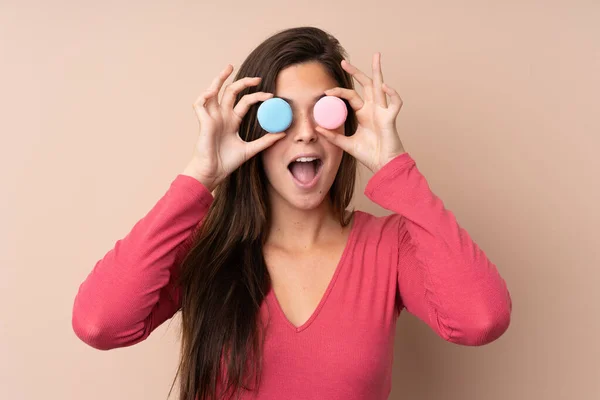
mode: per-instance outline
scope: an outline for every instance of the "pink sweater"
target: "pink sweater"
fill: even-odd
[[[405,309],[426,323],[444,340],[464,345],[483,345],[496,339],[508,328],[512,305],[507,286],[495,267],[434,193],[408,153],[404,153],[391,161],[371,177],[365,190],[366,197],[394,213],[382,218],[357,210],[348,242],[332,279],[320,303],[308,321],[297,328],[287,320],[271,289],[261,307],[262,318],[271,316],[264,346],[262,382],[258,392],[246,393],[243,399],[327,399],[332,400],[387,399],[390,392],[395,325],[401,310]],[[145,217],[99,261],[81,286],[75,299],[72,324],[78,337],[91,346],[103,350],[132,345],[146,339],[151,332],[179,309],[178,289],[170,282],[173,269],[189,244],[186,240],[205,215],[213,199],[211,193],[195,179],[179,174],[164,195]]]

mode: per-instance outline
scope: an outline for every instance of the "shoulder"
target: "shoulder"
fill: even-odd
[[[390,225],[397,225],[401,221],[402,217],[401,215],[394,213],[386,215],[376,215],[366,211],[360,210],[354,210],[354,217],[359,226],[359,230],[385,230],[390,228]]]
[[[399,243],[399,224],[401,220],[401,216],[397,214],[379,216],[360,210],[355,210],[354,215],[351,250],[353,263],[352,268],[356,271],[360,271],[359,275],[365,278],[367,282],[377,281],[377,287],[395,288],[396,283]]]
[[[398,214],[394,213],[388,215],[378,216],[368,212],[360,210],[355,210],[354,213],[355,234],[363,240],[371,241],[374,240],[378,242],[390,240],[397,237],[399,232],[399,227],[402,222],[402,216]]]

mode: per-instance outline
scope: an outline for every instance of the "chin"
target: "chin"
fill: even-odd
[[[325,199],[327,193],[324,194],[316,192],[318,193],[314,193],[305,195],[299,195],[295,196],[291,195],[286,196],[286,201],[292,206],[297,209],[306,211],[316,209],[320,207],[322,203]]]
[[[296,186],[289,176],[278,177],[277,182],[269,182],[269,188],[272,200],[279,198],[277,201],[282,201],[299,210],[311,210],[319,208],[323,202],[327,200],[329,195],[329,191],[335,177],[329,177],[324,174],[320,177],[320,182],[314,187],[309,190],[304,190]]]

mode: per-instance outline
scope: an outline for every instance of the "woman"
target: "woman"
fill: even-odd
[[[149,213],[101,259],[81,286],[74,303],[73,326],[78,337],[98,350],[127,346],[143,341],[153,330],[180,310],[182,314],[182,344],[179,371],[181,400],[212,399],[227,393],[243,399],[386,399],[390,392],[395,323],[403,308],[428,324],[443,339],[462,345],[482,345],[497,339],[509,326],[511,302],[507,287],[496,269],[434,193],[401,143],[394,123],[403,103],[397,92],[383,83],[379,53],[374,56],[371,78],[343,59],[346,54],[336,39],[321,30],[307,27],[281,31],[260,44],[242,64],[233,83],[226,87],[219,102],[218,95],[233,68],[228,66],[194,104],[201,127],[193,159]],[[285,99],[292,106],[293,122],[283,133],[266,133],[257,120],[257,106],[274,97]],[[382,218],[360,211],[347,211],[354,189],[356,159],[374,172],[365,189],[366,197],[394,213]],[[312,113],[315,103],[324,95],[342,98],[349,110],[344,125],[331,131],[317,125]],[[364,88],[364,99],[353,90],[353,78]]]

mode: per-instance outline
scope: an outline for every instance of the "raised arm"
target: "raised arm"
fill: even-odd
[[[179,309],[179,292],[174,284],[174,271],[194,238],[192,234],[207,212],[213,198],[208,189],[191,176],[179,175],[171,184],[167,192],[145,216],[135,224],[131,231],[114,246],[95,266],[80,287],[74,302],[72,318],[73,329],[78,337],[90,346],[104,350],[132,345],[146,339],[151,332]]]
[[[512,304],[506,284],[495,266],[471,238],[466,230],[459,226],[453,213],[445,208],[442,201],[431,191],[427,182],[408,153],[404,153],[388,163],[373,176],[365,189],[365,193],[372,201],[397,214],[388,217],[396,219],[398,230],[398,287],[403,306],[434,329],[445,340],[465,345],[482,345],[497,339],[509,327]]]

